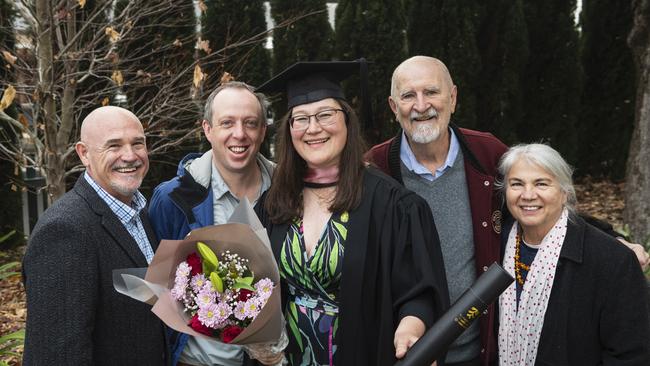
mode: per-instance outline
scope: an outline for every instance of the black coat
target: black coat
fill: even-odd
[[[394,332],[401,318],[411,314],[423,320],[428,327],[449,307],[449,300],[439,240],[430,209],[422,198],[407,190],[392,179],[373,169],[367,169],[364,175],[362,201],[358,208],[350,212],[349,230],[343,261],[339,309],[340,313],[339,344],[335,358],[335,365],[391,365],[395,364]],[[275,256],[278,261],[281,245],[287,236],[288,224],[271,224],[259,203],[257,209],[258,213],[269,234]],[[283,286],[283,306],[286,299],[286,288]]]
[[[24,365],[164,365],[168,357],[163,324],[151,311],[151,306],[118,293],[113,289],[112,269],[147,266],[146,259],[134,240],[116,216],[81,175],[73,189],[53,204],[39,220],[31,236],[23,262],[23,272],[27,298],[27,316]],[[146,215],[146,210],[142,210],[141,216],[154,251],[157,246]]]
[[[572,216],[569,222],[566,237],[561,252],[539,343],[536,365],[633,365],[650,366],[650,324],[646,282],[633,252],[613,238],[585,222],[582,218]]]

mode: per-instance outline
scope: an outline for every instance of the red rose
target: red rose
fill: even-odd
[[[243,330],[244,329],[240,327],[235,325],[227,325],[223,330],[221,334],[221,338],[224,343],[229,343],[240,334]]]
[[[192,317],[188,325],[194,330],[200,333],[208,336],[212,336],[213,334],[213,329],[210,328],[204,325],[200,322],[198,318],[198,314]]]
[[[247,301],[249,298],[253,293],[254,292],[246,289],[240,289],[239,292],[238,297],[238,301],[243,302]]]
[[[191,267],[191,271],[190,275],[193,276],[202,273],[202,263],[201,258],[195,253],[191,253],[193,254],[188,255],[186,261],[189,265]]]

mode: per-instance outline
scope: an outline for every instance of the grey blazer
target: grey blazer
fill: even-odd
[[[23,276],[27,297],[27,320],[23,365],[166,365],[169,359],[163,324],[151,311],[151,306],[117,293],[112,285],[112,269],[147,266],[146,260],[135,241],[109,207],[81,175],[74,188],[54,203],[39,220],[31,236],[23,261]],[[140,214],[154,251],[157,244],[144,209]]]

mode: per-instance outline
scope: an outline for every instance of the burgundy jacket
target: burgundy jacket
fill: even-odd
[[[463,153],[465,170],[471,210],[477,274],[484,273],[493,262],[501,263],[501,237],[503,200],[494,187],[495,180],[498,176],[497,167],[499,160],[508,148],[499,140],[489,133],[460,128],[450,124],[460,144]],[[366,153],[366,159],[377,166],[381,170],[403,184],[400,167],[400,153],[401,131],[397,136],[373,147]],[[497,341],[495,327],[495,304],[492,304],[480,319],[481,359],[481,365],[488,365],[497,355],[496,351]]]

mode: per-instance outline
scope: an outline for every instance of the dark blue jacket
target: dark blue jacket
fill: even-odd
[[[193,153],[186,156],[179,163],[176,177],[157,186],[149,203],[149,214],[151,223],[158,240],[181,240],[192,230],[214,224],[213,191],[210,187],[212,167],[212,151],[203,154]],[[187,344],[190,335],[169,330],[169,338],[172,356],[172,364],[176,365],[184,348]],[[265,166],[266,170],[272,173],[274,164],[259,155],[258,161]]]
[[[186,169],[186,164],[202,156],[198,153],[187,154],[180,162],[177,171],[177,176],[170,180],[162,183],[156,187],[149,204],[149,210],[150,220],[158,239],[180,240],[184,238],[191,230],[213,224],[214,220],[213,205],[213,195],[212,190],[198,183]],[[186,345],[189,338],[187,334],[176,332],[168,327],[168,333],[171,350],[172,365],[176,365],[182,352]],[[208,169],[208,180],[210,173]]]

